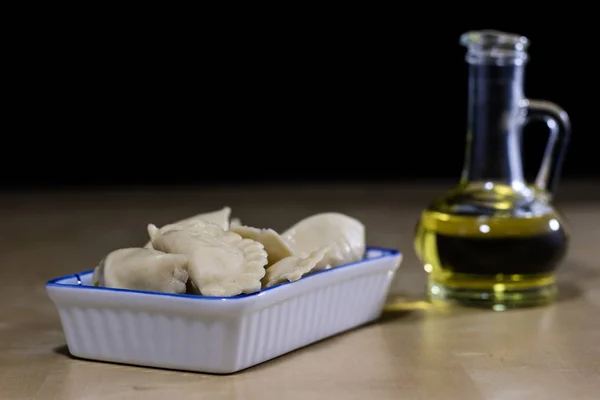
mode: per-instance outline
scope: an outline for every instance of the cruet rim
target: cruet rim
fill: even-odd
[[[484,29],[482,30],[473,30],[463,33],[460,37],[460,44],[467,47],[492,47],[510,48],[519,51],[524,51],[528,48],[530,43],[527,37],[519,34],[491,29]]]

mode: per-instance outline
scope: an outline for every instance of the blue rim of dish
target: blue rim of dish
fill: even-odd
[[[400,251],[393,249],[378,247],[367,247],[365,253],[372,252],[381,252],[380,255],[363,259],[359,261],[341,265],[331,269],[318,271],[305,276],[298,281],[292,282],[284,282],[279,284],[259,291],[254,293],[237,295],[232,297],[216,297],[191,294],[180,294],[126,289],[108,288],[85,285],[81,285],[81,277],[93,273],[93,269],[63,276],[52,279],[46,282],[46,287],[65,287],[75,289],[97,290],[110,292],[129,293],[143,294],[150,295],[208,300],[229,301],[258,296],[266,292],[277,289],[296,282],[303,281],[324,273],[330,273],[337,270],[346,268],[369,261],[401,255]],[[79,283],[75,284],[58,283],[61,281],[73,278]]]

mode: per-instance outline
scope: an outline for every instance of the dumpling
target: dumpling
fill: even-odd
[[[164,228],[169,227],[176,226],[183,229],[190,224],[192,224],[196,221],[202,221],[214,224],[219,226],[224,230],[229,230],[229,221],[231,213],[231,208],[225,205],[222,209],[210,212],[198,214],[194,216],[188,218],[165,226]]]
[[[162,251],[186,254],[189,260],[188,269],[192,291],[207,296],[229,297],[245,293],[253,293],[261,290],[261,280],[265,274],[265,267],[267,263],[267,255],[262,244],[250,239],[244,239],[236,233],[221,230],[218,235],[212,235],[208,233],[199,233],[193,234],[189,232],[173,230],[159,235],[152,240],[153,247]]]
[[[231,208],[226,206],[222,208],[222,209],[206,213],[202,213],[174,223],[165,225],[158,230],[157,234],[164,233],[173,230],[184,230],[193,232],[198,229],[203,227],[207,223],[216,225],[225,231],[229,229],[229,221],[231,213]],[[151,241],[145,244],[145,248],[152,248]]]
[[[267,268],[265,276],[262,281],[265,288],[273,286],[286,281],[292,282],[298,280],[315,269],[316,266],[323,258],[329,249],[326,247],[322,247],[312,252],[306,257],[291,256],[284,258]]]
[[[160,229],[153,224],[148,224],[147,229],[151,241],[162,234],[172,231],[184,231],[193,235],[200,234],[206,234],[213,237],[223,236],[226,231],[225,231],[218,225],[200,220],[196,220],[188,223],[184,226],[176,225],[174,224],[165,226]]]
[[[272,265],[282,259],[293,255],[293,251],[290,247],[277,232],[272,229],[260,229],[248,226],[245,226],[232,223],[230,227],[230,231],[239,234],[242,238],[246,238],[254,240],[263,244],[265,250],[268,256],[268,266]]]
[[[329,212],[314,215],[301,220],[282,234],[283,239],[290,245],[296,255],[308,254],[324,246],[328,246],[329,250],[317,265],[315,269],[323,269],[361,260],[364,256],[366,245],[365,228],[363,224],[355,218],[339,213]]]
[[[145,248],[125,248],[113,251],[106,256],[94,270],[93,281],[94,285],[103,287],[169,293],[185,293],[188,276],[187,268],[188,260],[184,254],[168,254],[164,252]]]

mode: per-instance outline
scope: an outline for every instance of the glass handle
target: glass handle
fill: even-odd
[[[552,194],[554,193],[561,173],[563,161],[571,133],[571,124],[568,114],[559,106],[551,102],[543,100],[535,100],[527,99],[524,105],[527,111],[525,124],[534,121],[541,121],[545,122],[550,131],[549,137],[539,171],[536,178],[535,185],[541,189],[545,190]]]

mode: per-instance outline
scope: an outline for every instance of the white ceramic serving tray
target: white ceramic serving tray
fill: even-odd
[[[81,358],[152,367],[213,373],[232,373],[255,365],[328,337],[370,322],[380,316],[394,275],[402,261],[402,254],[395,250],[370,247],[364,260],[308,275],[295,282],[278,285],[254,294],[225,298],[170,294],[91,287],[92,270],[50,280],[46,285],[47,293],[57,307],[70,353]]]

